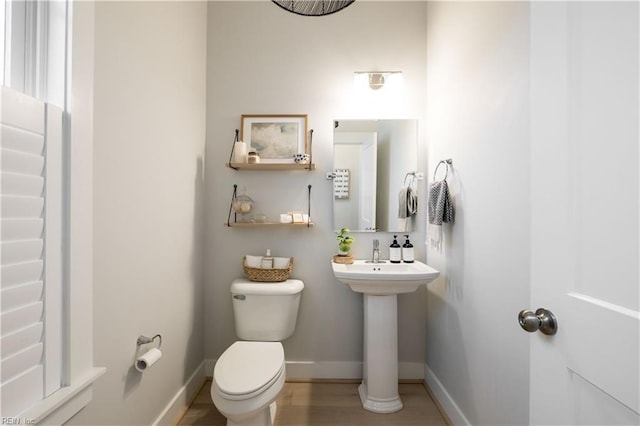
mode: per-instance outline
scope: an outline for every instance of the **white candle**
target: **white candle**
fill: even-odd
[[[237,163],[246,163],[247,159],[247,150],[246,143],[242,141],[239,141],[234,143],[234,162]]]

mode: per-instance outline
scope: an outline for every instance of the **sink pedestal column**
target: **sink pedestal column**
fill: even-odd
[[[364,302],[364,348],[363,382],[358,388],[363,408],[369,411],[379,413],[393,413],[402,409],[403,405],[398,392],[398,364],[397,295],[375,295],[363,294]]]

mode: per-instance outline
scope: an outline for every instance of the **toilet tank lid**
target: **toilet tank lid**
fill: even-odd
[[[281,282],[255,282],[242,278],[240,279],[236,279],[232,282],[230,290],[232,294],[271,295],[291,295],[299,293],[303,290],[304,286],[303,282],[301,280],[291,279]]]

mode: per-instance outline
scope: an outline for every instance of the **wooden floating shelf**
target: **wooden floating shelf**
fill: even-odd
[[[277,223],[273,222],[261,223],[234,222],[233,222],[223,224],[226,226],[231,227],[292,227],[313,227],[314,223],[312,222],[308,224],[306,223]]]
[[[226,163],[225,166],[236,169],[249,170],[315,170],[317,166],[313,163],[309,164],[289,163],[259,163],[255,164],[243,163]]]

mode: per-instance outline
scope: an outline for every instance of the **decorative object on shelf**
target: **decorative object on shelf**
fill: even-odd
[[[293,218],[290,212],[286,213],[281,213],[280,216],[280,223],[285,224],[293,223]]]
[[[356,240],[347,234],[351,231],[347,228],[342,227],[339,232],[337,236],[339,252],[339,256],[348,256],[351,248],[351,244]]]
[[[234,212],[242,214],[247,214],[252,211],[253,201],[251,198],[246,195],[242,194],[242,195],[237,196],[234,202]]]
[[[250,151],[248,154],[247,159],[247,163],[250,164],[259,164],[260,162],[260,156],[257,152],[253,151]]]
[[[242,141],[238,141],[240,140],[234,142],[234,162],[237,163],[245,163],[247,160],[247,151],[246,144]],[[237,131],[236,134],[237,136]]]
[[[249,266],[246,255],[243,259],[243,269],[249,280],[259,282],[280,282],[285,281],[290,277],[293,267],[293,257],[289,258],[289,262],[285,265],[279,264],[269,268],[264,268],[252,266]],[[275,258],[272,260],[281,259],[287,259],[285,258]]]
[[[229,159],[229,166],[237,170],[238,168],[230,165],[233,163],[246,163],[246,151],[247,149],[246,144],[239,139],[239,129],[235,129],[235,135],[230,154]]]
[[[241,115],[241,131],[240,138],[248,144],[248,150],[256,152],[263,163],[293,163],[294,154],[301,153],[309,154],[309,144],[307,138],[308,130],[307,126],[308,114],[295,114],[293,115]]]
[[[258,214],[253,215],[250,221],[252,223],[267,223],[268,219],[268,217],[264,214],[260,213],[256,213]]]
[[[238,222],[237,214],[241,214],[241,218],[240,222],[247,222],[247,215],[252,211],[254,202],[250,197],[245,194],[246,188],[242,187],[239,196],[238,194],[238,185],[234,183],[234,189],[233,193],[230,207],[229,212],[229,216],[228,220],[230,220],[232,210],[234,214],[234,222]]]
[[[305,221],[304,214],[300,211],[292,211],[294,212],[290,212],[290,214],[292,217],[292,223],[305,223]]]
[[[323,16],[335,13],[343,9],[352,4],[356,0],[271,0],[283,9],[295,14],[306,16]]]
[[[297,153],[299,154],[295,154],[293,158],[294,158],[295,163],[302,164],[308,164],[310,159],[310,158],[309,154],[304,153],[306,154]]]

